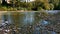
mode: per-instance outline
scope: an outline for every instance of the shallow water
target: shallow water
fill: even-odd
[[[19,14],[23,14],[23,16],[18,16],[20,17],[19,19],[19,21],[20,19],[19,24],[24,23],[21,25],[26,25],[31,24],[36,22],[35,18],[36,12],[21,12],[23,13],[19,12],[21,13]],[[43,19],[37,21],[41,24],[40,25],[44,26],[49,24],[49,21],[47,21]],[[13,23],[14,22],[11,15],[10,16],[11,13],[6,14],[8,15],[7,21],[10,23]],[[41,28],[36,26],[34,31],[33,34],[40,34],[40,30],[39,32],[40,29]],[[48,11],[48,13],[52,14],[57,13],[57,11],[53,11],[52,13],[52,11]],[[3,18],[2,17],[3,20],[3,24],[5,22],[4,19],[4,15]],[[51,32],[51,34],[57,34],[55,32]],[[48,34],[46,32],[43,34]],[[37,14],[38,13],[40,12],[37,12]],[[39,15],[40,14],[38,14],[38,15]],[[43,28],[42,27],[42,29],[43,29]]]
[[[25,15],[23,21],[23,22],[27,23],[31,23],[30,24],[34,21],[34,12],[25,12],[24,15]]]

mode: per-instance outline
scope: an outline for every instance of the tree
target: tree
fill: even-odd
[[[59,2],[60,0],[51,0],[48,2],[54,5],[54,10],[57,9],[58,9]]]
[[[4,0],[2,0],[2,5],[6,5],[8,3]]]
[[[53,5],[50,5],[48,0],[36,0],[33,5],[34,5],[34,9],[37,10],[38,10],[39,6],[41,11],[41,9],[47,10],[49,10],[53,7],[49,7]]]

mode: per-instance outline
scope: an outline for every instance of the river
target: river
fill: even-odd
[[[21,25],[25,25],[30,24],[31,26],[32,22],[33,24],[35,20],[36,22],[35,18],[36,12],[20,12],[20,14],[21,14],[25,15],[21,17],[21,15],[19,19],[21,20],[20,23],[24,23]],[[45,26],[49,24],[49,21],[47,21],[42,19],[38,21],[42,26]],[[10,23],[14,22],[13,21],[13,20],[10,14],[12,13],[7,13],[8,16],[7,21]],[[40,29],[41,28],[36,26],[34,32],[34,34],[40,34],[40,30],[39,32]],[[46,13],[50,14],[54,14],[58,13],[57,9],[56,11],[46,11]],[[51,34],[56,34],[56,32],[52,31]],[[4,16],[3,18],[4,22],[5,22]],[[40,12],[37,12],[37,14],[38,13]],[[46,32],[45,34],[47,34]],[[38,15],[39,15],[40,14],[38,14]]]

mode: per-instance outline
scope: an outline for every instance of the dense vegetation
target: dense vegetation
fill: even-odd
[[[0,3],[0,10],[31,10],[35,11],[44,10],[60,10],[60,0],[38,0],[31,2],[20,2],[20,0],[11,0],[10,3],[11,4],[8,4],[5,2]]]

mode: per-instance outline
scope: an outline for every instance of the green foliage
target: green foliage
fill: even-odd
[[[35,10],[33,11],[38,10],[36,11],[43,10],[57,10],[55,9],[59,10],[60,8],[60,3],[59,5],[60,1],[60,0],[36,0],[32,2],[21,2],[21,0],[11,0],[10,3],[12,6],[10,6],[14,8],[14,10],[23,10],[22,9],[22,7],[24,11],[25,9],[28,10]],[[10,8],[6,8],[9,10],[10,10]],[[1,6],[1,2],[0,4]],[[2,5],[2,7],[3,7],[3,6]],[[7,7],[7,6],[6,5],[6,7]],[[16,8],[17,9],[15,9],[15,8]]]
[[[50,6],[50,10],[53,10],[54,8],[54,6],[51,2]]]
[[[43,10],[45,10],[41,7],[38,7],[38,11]]]
[[[37,8],[39,11],[39,7],[41,11],[42,10],[44,9],[45,10],[49,10],[53,9],[53,5],[48,2],[50,1],[46,0],[36,0],[34,3],[34,8]],[[52,6],[52,7],[51,8],[51,6]]]
[[[60,4],[59,5],[60,2],[59,3],[60,0],[54,0],[50,0],[50,3],[54,5],[54,9],[57,10],[58,8],[58,4],[59,6]]]

